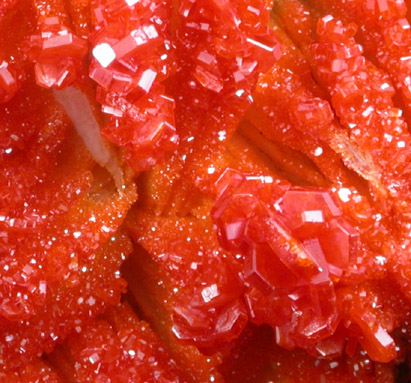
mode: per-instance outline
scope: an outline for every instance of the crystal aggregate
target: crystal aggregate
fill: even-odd
[[[304,381],[309,374],[318,382],[387,382],[402,381],[409,358],[411,281],[410,245],[410,136],[408,124],[411,94],[410,31],[405,0],[302,1],[298,0],[153,0],[6,0],[0,6],[0,253],[0,380],[11,382],[232,382]],[[76,93],[83,94],[89,116],[77,119],[62,100]],[[96,141],[88,126],[101,128],[101,137]]]

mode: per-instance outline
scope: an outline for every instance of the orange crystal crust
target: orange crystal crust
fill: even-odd
[[[405,0],[237,0],[4,0],[0,5],[0,321],[0,380],[11,382],[99,383],[164,382],[304,382],[309,375],[317,383],[407,381],[411,348],[410,166],[411,34]]]

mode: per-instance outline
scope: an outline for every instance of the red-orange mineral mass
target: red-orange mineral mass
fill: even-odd
[[[30,37],[30,49],[28,55],[35,64],[34,70],[36,77],[36,81],[39,86],[47,88],[62,89],[72,84],[81,74],[82,62],[87,52],[87,42],[78,37],[60,21],[59,17],[48,17],[41,21],[39,28],[39,35],[34,35]]]
[[[104,137],[126,151],[126,158],[131,167],[137,171],[147,170],[161,160],[167,152],[175,150],[178,140],[174,119],[174,101],[167,93],[163,83],[175,70],[174,47],[171,37],[171,1],[162,0],[156,1],[134,1],[129,4],[125,1],[114,2],[101,0],[95,3],[93,10],[95,22],[95,28],[89,39],[92,45],[92,59],[89,75],[98,85],[97,98],[102,105],[102,111],[110,116],[108,122],[103,131]]]
[[[80,383],[85,382],[140,383],[153,381],[164,383],[174,382],[179,383],[186,382],[184,374],[176,368],[175,361],[170,358],[164,346],[150,328],[148,324],[139,320],[128,305],[123,304],[107,311],[104,317],[93,322],[79,334],[74,336],[56,352],[55,363],[64,376],[69,376],[72,382]]]
[[[297,383],[312,379],[314,383],[401,383],[410,381],[411,339],[411,134],[411,32],[406,0],[2,0],[0,8],[0,382],[23,383],[172,383]]]
[[[270,177],[247,177],[227,169],[216,185],[220,195],[212,215],[218,231],[222,245],[230,250],[242,253],[244,257],[244,266],[243,277],[250,289],[246,296],[252,320],[258,323],[269,323],[276,328],[278,344],[292,348],[297,344],[303,347],[308,344],[318,341],[334,333],[339,319],[337,304],[332,278],[339,278],[351,257],[355,256],[358,248],[358,233],[341,217],[342,213],[329,192],[292,188],[286,184],[279,184]]]

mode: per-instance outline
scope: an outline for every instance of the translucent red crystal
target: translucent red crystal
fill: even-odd
[[[35,69],[36,81],[38,85],[47,88],[62,89],[74,83],[82,75],[83,65],[83,60],[87,52],[87,42],[78,37],[68,28],[62,23],[58,17],[50,17],[44,19],[39,28],[40,34],[31,36],[29,43],[29,57],[35,64]]]
[[[115,383],[155,381],[165,383],[171,382],[182,383],[186,381],[184,374],[178,370],[162,343],[146,322],[140,321],[128,305],[123,304],[107,311],[104,318],[97,320],[87,327],[79,334],[72,338],[65,347],[66,364],[62,363],[62,367],[67,371],[73,374],[76,381],[107,381]]]
[[[244,289],[234,272],[217,259],[210,258],[207,263],[197,267],[204,270],[201,280],[197,277],[193,284],[193,288],[187,288],[182,291],[175,306],[175,323],[173,327],[173,331],[177,338],[184,341],[193,342],[205,353],[213,353],[222,345],[227,344],[239,337],[248,322],[246,306],[240,297]],[[219,276],[215,273],[219,269]]]
[[[409,319],[411,294],[409,145],[410,30],[404,0],[331,1],[269,0],[154,0],[4,0],[0,5],[0,324],[0,380],[18,383],[32,382],[193,382],[238,383],[272,381],[301,381],[379,383],[393,382],[396,366],[406,360],[410,332]],[[161,342],[151,331],[120,298],[131,303],[138,314],[150,321]]]
[[[330,273],[336,277],[341,276],[343,270],[347,267],[349,263],[355,260],[359,247],[359,232],[343,219],[341,218],[342,212],[333,200],[332,194],[326,191],[320,192],[314,191],[310,193],[298,190],[288,190],[279,203],[279,208],[282,213],[283,219],[294,235],[302,242],[304,246],[323,253],[328,265]]]
[[[244,273],[247,283],[272,299],[279,300],[284,307],[289,306],[289,322],[293,311],[300,319],[293,318],[294,326],[288,323],[278,327],[278,342],[292,348],[299,338],[311,342],[320,340],[332,334],[338,322],[338,313],[335,295],[329,273],[341,275],[342,271],[337,272],[334,264],[330,271],[327,261],[327,254],[321,246],[321,240],[335,242],[338,236],[331,238],[327,227],[337,217],[341,216],[341,212],[329,193],[306,190],[296,190],[284,185],[279,185],[270,178],[257,178],[241,176],[232,171],[226,171],[217,185],[233,182],[232,187],[226,186],[215,207],[212,216],[223,246],[233,251],[239,251],[245,256]],[[260,302],[254,293],[254,299],[247,298],[256,323],[263,321],[255,315],[260,303],[266,309],[264,299]],[[343,252],[339,262],[346,266],[349,254],[344,254],[344,250],[348,252],[352,249],[336,244]],[[271,315],[270,323],[277,323],[275,311],[267,315]],[[319,305],[318,309],[311,312],[311,306]],[[342,237],[347,233],[341,230],[338,234]],[[329,296],[326,305],[322,296]]]
[[[20,84],[14,71],[10,68],[8,63],[5,61],[0,62],[0,102],[3,103],[9,101],[20,88]]]
[[[174,122],[174,101],[166,92],[165,88],[160,84],[174,71],[172,62],[173,48],[169,40],[170,36],[169,3],[158,1],[149,3],[140,2],[129,5],[125,2],[121,4],[106,2],[97,3],[94,9],[97,23],[94,33],[90,38],[93,46],[93,58],[89,72],[90,77],[99,85],[98,100],[102,105],[102,111],[110,115],[108,124],[104,127],[104,136],[109,140],[125,150],[127,160],[131,167],[137,171],[144,171],[156,164],[169,152],[175,150],[179,141]]]

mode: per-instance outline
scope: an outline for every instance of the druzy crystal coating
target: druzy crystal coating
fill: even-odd
[[[0,7],[0,382],[74,383],[195,382],[227,383],[302,382],[308,378],[323,383],[391,383],[407,374],[409,359],[411,281],[410,154],[411,46],[409,16],[405,0],[153,0],[2,0]]]

